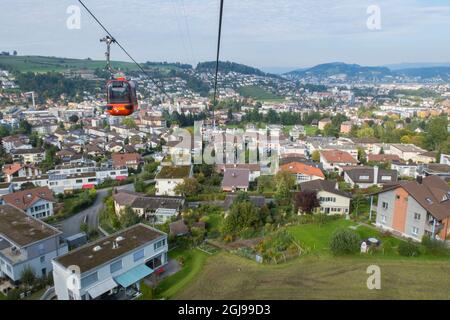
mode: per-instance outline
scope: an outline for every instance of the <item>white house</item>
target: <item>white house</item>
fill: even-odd
[[[160,171],[157,175],[155,179],[156,183],[156,195],[162,195],[175,196],[176,194],[175,189],[178,185],[183,183],[185,178],[188,178],[192,176],[192,166],[163,166]]]
[[[39,187],[16,192],[5,195],[0,198],[0,204],[9,204],[14,206],[26,212],[28,215],[38,219],[46,218],[53,215],[53,205],[56,201],[53,196],[53,192],[49,188],[45,186],[46,187]]]
[[[53,266],[51,261],[60,255],[65,254],[68,250],[67,244],[62,243],[61,238],[62,232],[51,226],[26,214],[26,213],[12,205],[7,204],[5,205],[0,205],[0,277],[6,277],[16,284],[20,281],[22,274],[25,269],[31,269],[37,277],[47,276],[52,270]]]
[[[333,181],[327,180],[312,180],[314,181],[305,182],[300,185],[302,191],[306,190],[315,191],[317,192],[317,197],[320,203],[320,207],[315,211],[329,215],[333,215],[337,214],[342,215],[348,215],[350,211],[350,203],[352,196],[351,194],[340,190],[337,187],[337,183]]]
[[[168,261],[167,253],[168,247],[167,234],[143,224],[138,224],[129,228],[76,249],[53,260],[53,275],[56,293],[58,300],[100,300],[110,296],[122,297],[120,299],[134,299],[140,295],[140,281],[155,272],[159,272]]]

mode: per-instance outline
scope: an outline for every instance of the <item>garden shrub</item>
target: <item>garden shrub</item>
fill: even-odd
[[[240,237],[244,239],[249,239],[254,238],[257,234],[257,233],[254,228],[246,227],[248,228],[243,229],[239,234]]]
[[[334,255],[347,254],[357,253],[360,249],[361,240],[359,235],[355,231],[348,229],[337,229],[332,235],[330,244],[330,248]]]
[[[439,240],[433,239],[428,236],[424,236],[422,239],[422,244],[425,248],[425,251],[427,254],[439,256],[437,255],[444,255],[448,253],[448,250],[446,246],[445,242]]]
[[[398,247],[398,253],[402,256],[410,257],[417,256],[420,254],[419,246],[414,243],[410,240],[406,242],[401,242]]]

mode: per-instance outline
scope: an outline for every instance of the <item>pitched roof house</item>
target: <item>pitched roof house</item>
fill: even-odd
[[[177,215],[184,206],[185,199],[184,197],[158,196],[150,196],[145,194],[122,190],[115,193],[113,193],[113,198],[115,207],[115,211],[118,215],[128,206],[138,214],[155,223],[163,223],[172,217]]]
[[[423,178],[419,176],[417,181],[401,181],[396,184],[386,187],[378,193],[377,215],[376,224],[378,227],[392,231],[400,235],[419,241],[425,235],[439,238],[443,240],[448,238],[450,234],[450,187],[447,183],[437,176],[430,176]]]
[[[380,169],[376,166],[372,167],[347,167],[343,168],[344,181],[348,183],[353,187],[356,185],[361,188],[367,188],[373,185],[381,186],[385,184],[397,182],[398,174],[396,170]]]
[[[341,166],[357,165],[358,161],[354,158],[348,152],[337,150],[324,150],[320,152],[320,160],[323,164],[323,168],[326,170],[339,170]]]
[[[51,190],[47,187],[37,187],[39,188],[29,189],[12,193],[5,195],[1,198],[2,203],[9,204],[14,206],[24,211],[29,215],[33,217],[38,219],[48,217],[53,215],[53,205],[56,201]]]
[[[225,170],[224,175],[222,182],[222,191],[233,192],[239,190],[247,191],[249,186],[250,169],[240,169],[233,168]]]
[[[300,185],[301,190],[308,190],[317,192],[317,197],[320,203],[320,207],[316,210],[321,213],[334,215],[335,214],[347,215],[350,211],[350,203],[352,196],[351,194],[338,189],[337,182],[329,180],[312,180],[314,181],[305,182]]]
[[[323,172],[319,168],[312,166],[299,162],[290,162],[280,166],[280,170],[287,171],[291,173],[295,176],[297,184],[317,179],[325,179]]]
[[[140,154],[136,153],[116,153],[112,155],[113,166],[116,168],[126,167],[130,168],[137,169],[142,160]]]

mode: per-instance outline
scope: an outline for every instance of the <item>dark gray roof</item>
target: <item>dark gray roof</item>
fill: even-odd
[[[325,180],[321,180],[317,179],[319,180],[314,180],[306,182],[301,183],[300,186],[301,190],[305,190],[322,191],[322,190],[328,192],[345,197],[350,198],[352,198],[352,196],[349,192],[342,191],[336,188],[336,183],[335,181]]]
[[[250,170],[248,169],[226,169],[222,183],[222,187],[227,187],[231,188],[236,187],[243,187],[247,188],[249,185],[249,180]]]
[[[113,194],[113,198],[115,202],[122,206],[129,206],[133,208],[140,208],[153,210],[162,209],[174,209],[178,210],[182,208],[184,204],[185,198],[183,197],[159,196],[151,196],[144,194],[123,190]]]
[[[374,169],[365,167],[359,168],[358,167],[350,169],[344,171],[354,183],[374,183]],[[377,183],[390,182],[396,182],[398,178],[398,174],[396,170],[378,169],[378,176]],[[392,180],[386,181],[381,180],[382,176],[390,176]],[[360,179],[361,176],[368,176],[368,179]]]
[[[264,206],[266,204],[266,200],[264,196],[249,196],[250,202],[252,202],[255,206],[260,208]],[[237,196],[238,195],[232,194],[227,194],[223,204],[224,209],[228,210],[231,207],[235,200]]]

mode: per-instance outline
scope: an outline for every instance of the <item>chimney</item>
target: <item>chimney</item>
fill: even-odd
[[[417,175],[416,180],[418,184],[422,184],[423,178],[421,175]]]
[[[374,181],[373,179],[374,183],[374,184],[378,184],[378,178],[379,170],[378,166],[374,166]]]

